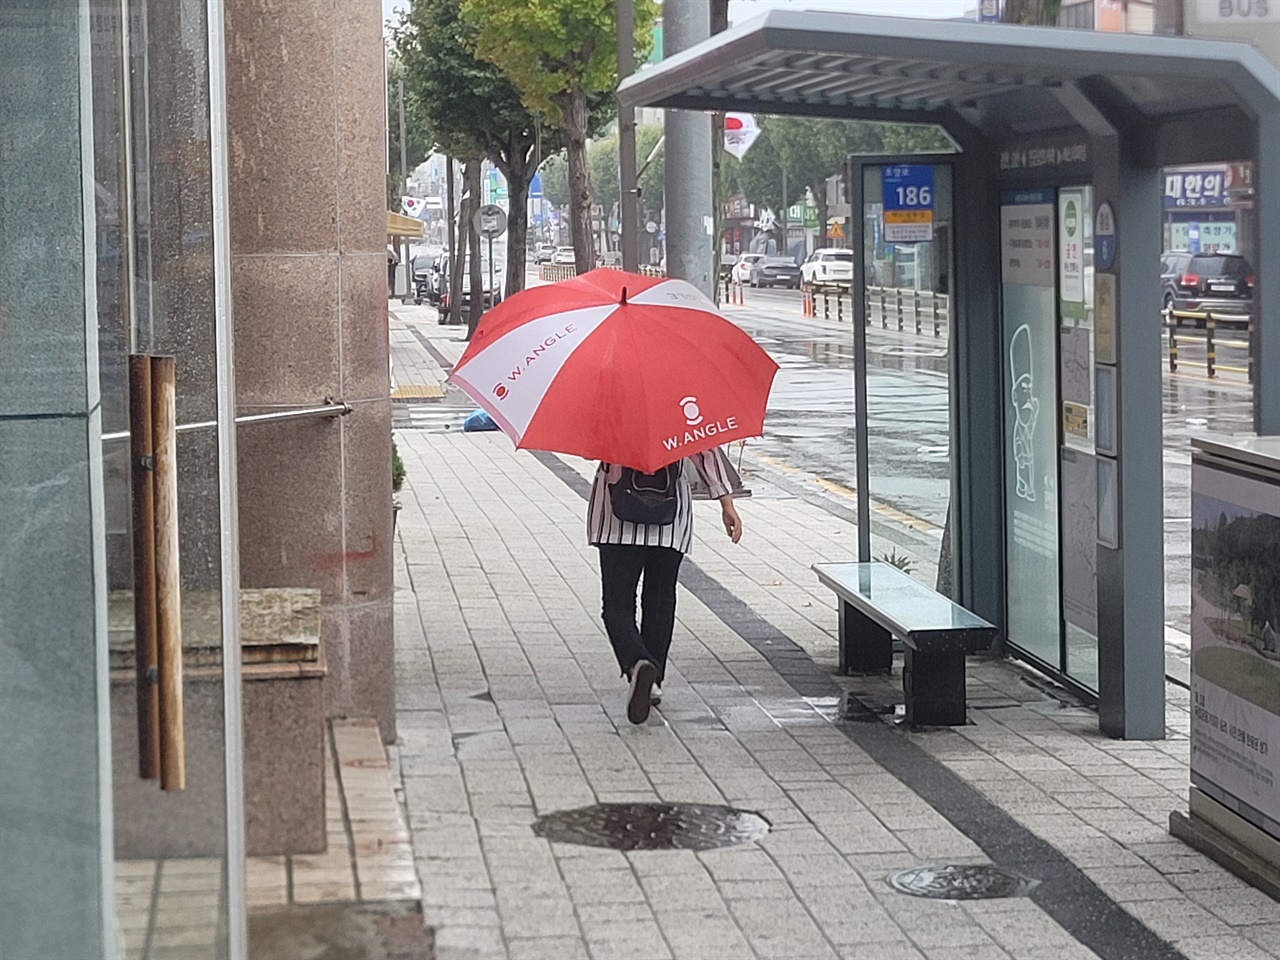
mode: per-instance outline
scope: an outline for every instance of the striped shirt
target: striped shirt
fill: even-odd
[[[692,495],[690,485],[682,462],[677,486],[677,509],[674,522],[670,524],[636,524],[618,519],[613,513],[608,487],[609,483],[620,476],[621,469],[601,463],[594,478],[587,514],[588,541],[590,545],[611,544],[656,546],[678,549],[683,554],[691,553],[693,534]],[[709,490],[711,497],[717,499],[732,492],[731,481],[716,449],[695,453],[688,458]]]

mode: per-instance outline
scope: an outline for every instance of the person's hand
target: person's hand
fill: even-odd
[[[743,530],[742,521],[735,507],[731,496],[727,496],[721,500],[722,512],[722,519],[727,533],[732,542],[736,544],[740,542]]]

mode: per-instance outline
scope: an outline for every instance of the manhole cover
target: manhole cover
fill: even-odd
[[[638,803],[602,804],[549,814],[539,818],[533,826],[535,835],[554,841],[626,851],[641,850],[711,850],[754,841],[763,837],[769,831],[769,823],[757,813],[721,806],[686,804]]]
[[[958,900],[1005,898],[1026,895],[1039,883],[990,865],[946,865],[916,867],[892,875],[888,881],[895,890],[908,895],[933,899]]]

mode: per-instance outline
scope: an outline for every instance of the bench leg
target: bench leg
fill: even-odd
[[[889,673],[892,668],[892,638],[890,633],[845,601],[841,599],[839,618],[839,666],[841,675]]]
[[[904,652],[903,686],[905,697],[907,723],[912,726],[943,726],[964,725],[967,721],[965,675],[965,656],[963,651],[943,653],[921,653],[908,646]]]

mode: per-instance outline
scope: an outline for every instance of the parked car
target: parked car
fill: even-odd
[[[575,261],[575,256],[573,247],[557,247],[552,256],[551,263],[557,265],[574,265]]]
[[[1245,324],[1253,316],[1254,269],[1243,256],[1228,253],[1196,254],[1185,251],[1169,251],[1161,257],[1162,307],[1176,311],[1221,313],[1238,315]],[[1204,320],[1195,320],[1196,326],[1204,326]]]
[[[535,248],[534,255],[534,260],[535,264],[551,263],[557,248],[552,244],[540,244]]]
[[[492,275],[492,289],[490,281],[490,262],[482,257],[480,263],[481,280],[483,292],[483,305],[486,310],[502,301],[502,274],[495,264]],[[441,321],[447,319],[449,311],[449,275],[450,271],[448,254],[444,254],[439,259],[437,275],[438,291],[437,304]],[[470,269],[463,271],[461,284],[460,311],[464,319],[470,304],[471,296]]]
[[[750,272],[750,287],[766,287],[783,286],[793,289],[799,288],[801,280],[800,267],[793,258],[784,256],[771,256],[755,263]]]
[[[747,284],[750,280],[750,272],[753,265],[766,257],[764,253],[745,253],[740,255],[737,262],[734,266],[731,275],[734,282],[741,284]]]
[[[439,299],[438,267],[442,254],[438,251],[433,252],[421,252],[412,259],[412,275],[414,302],[419,305],[424,303],[435,304]]]
[[[818,285],[851,283],[853,278],[853,253],[850,249],[824,248],[816,251],[808,257],[801,267],[801,281],[807,285]]]

